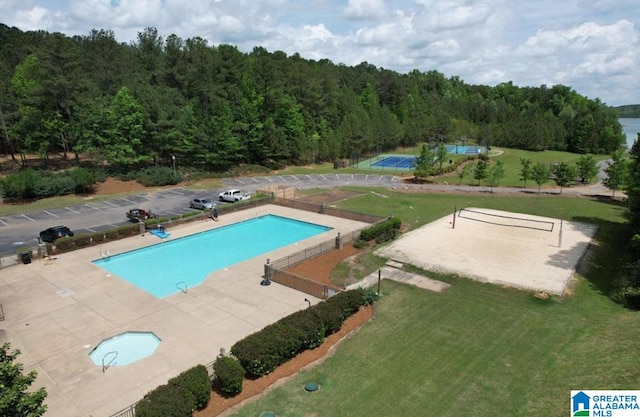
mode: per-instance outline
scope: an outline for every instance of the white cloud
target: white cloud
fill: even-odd
[[[344,10],[343,15],[346,19],[362,20],[375,19],[382,17],[385,12],[384,0],[349,0]]]

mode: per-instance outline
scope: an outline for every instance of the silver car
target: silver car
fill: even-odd
[[[197,198],[190,201],[190,207],[193,208],[202,210],[211,209],[214,205],[212,200],[206,198],[202,199]]]

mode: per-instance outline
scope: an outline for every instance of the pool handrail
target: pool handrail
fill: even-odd
[[[116,351],[110,351],[105,354],[102,359],[102,372],[105,373],[106,371],[117,358],[118,354],[118,352]],[[105,360],[108,355],[110,355],[111,354],[115,354],[115,355],[109,362],[105,364]]]

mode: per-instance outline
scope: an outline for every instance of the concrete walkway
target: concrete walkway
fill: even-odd
[[[444,282],[431,279],[420,275],[407,272],[400,269],[402,267],[402,263],[390,261],[385,266],[380,269],[380,275],[376,272],[369,275],[357,283],[349,285],[346,289],[354,289],[363,287],[368,288],[377,285],[379,277],[382,279],[388,279],[405,284],[410,285],[436,292],[441,292],[449,288],[450,284]]]
[[[200,220],[167,230],[174,239],[266,214],[273,214],[332,227],[330,231],[210,274],[203,284],[161,299],[156,298],[93,264],[105,250],[112,255],[162,242],[159,238],[149,233],[58,255],[56,259],[35,259],[32,263],[0,269],[0,298],[6,319],[0,322],[0,342],[10,342],[12,348],[22,352],[18,359],[27,372],[34,370],[39,374],[33,388],[44,387],[48,392],[46,417],[108,417],[138,401],[148,392],[192,366],[213,362],[223,347],[227,352],[235,342],[296,311],[307,308],[306,298],[315,304],[321,300],[280,285],[261,286],[264,262],[267,258],[276,259],[334,238],[338,232],[344,234],[369,226],[364,223],[272,205],[226,214],[218,221]],[[154,355],[126,366],[114,366],[103,372],[102,366],[96,366],[88,355],[100,341],[127,331],[152,331],[162,340]],[[241,237],[250,242],[251,236]]]

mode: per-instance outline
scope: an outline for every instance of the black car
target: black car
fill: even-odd
[[[65,226],[55,226],[57,227],[52,227],[40,232],[40,239],[45,242],[52,243],[57,239],[63,237],[74,236],[74,232]]]

